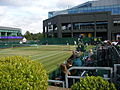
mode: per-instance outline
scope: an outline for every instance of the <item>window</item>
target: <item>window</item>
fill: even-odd
[[[76,30],[87,30],[94,29],[94,23],[92,22],[88,22],[90,23],[74,23],[73,25],[73,29]]]
[[[85,30],[95,29],[94,28],[94,23],[90,22],[88,23],[80,23],[80,29]]]
[[[64,30],[71,30],[72,29],[72,25],[69,23],[63,23],[61,29]]]
[[[57,25],[55,23],[53,26],[53,30],[57,30]]]
[[[99,29],[107,29],[108,27],[108,22],[104,22],[100,21],[102,22],[96,22],[96,28]]]
[[[115,20],[117,21],[113,21],[115,27],[116,26],[120,26],[120,20]]]
[[[67,30],[66,26],[62,26],[62,30]]]
[[[74,23],[73,26],[74,31],[75,30],[80,29],[80,24],[78,23]]]
[[[47,31],[47,27],[45,25],[44,29],[46,33]]]
[[[53,25],[48,25],[48,32],[53,31]]]

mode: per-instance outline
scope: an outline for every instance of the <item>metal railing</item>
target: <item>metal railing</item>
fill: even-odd
[[[114,64],[114,76],[116,79],[117,75],[117,67],[120,67],[120,64]]]
[[[48,80],[49,83],[61,83],[63,87],[64,88],[65,88],[65,84],[64,81],[56,80]]]
[[[118,50],[113,46],[114,49],[119,57],[120,59],[120,54]]]
[[[71,67],[71,68],[67,70],[70,72],[72,70],[97,70],[95,71],[100,70],[109,70],[110,72],[110,78],[104,77],[103,79],[111,80],[112,82],[112,78],[113,68],[107,67]],[[85,72],[85,71],[81,74],[81,76],[69,76],[66,74],[65,78],[66,88],[68,88],[68,78],[76,79],[80,79],[80,77],[84,78],[83,77],[83,76]],[[73,82],[74,82],[74,81],[73,80]]]
[[[120,64],[114,64],[114,83],[116,85],[117,90],[119,90],[120,89],[118,81],[120,82],[118,79],[120,79],[120,72],[118,73],[118,67],[120,67]],[[118,75],[117,75],[118,74]],[[119,77],[118,77],[119,76]]]
[[[114,75],[115,81],[116,83],[117,75],[117,67],[120,67],[120,64],[114,64]]]

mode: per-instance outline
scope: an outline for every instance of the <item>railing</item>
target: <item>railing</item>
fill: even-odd
[[[117,49],[113,46],[114,49],[119,57],[120,59],[120,54]]]
[[[71,67],[71,68],[67,70],[69,71],[74,70],[97,70],[95,71],[100,70],[109,70],[110,72],[110,78],[106,77],[102,78],[104,79],[111,80],[112,82],[112,77],[113,69],[109,67]],[[84,72],[79,76],[69,76],[66,74],[65,78],[66,88],[68,88],[68,78],[77,79],[79,79],[81,76],[83,79],[83,76],[85,72],[86,71],[82,71]],[[75,82],[74,79],[73,82]]]
[[[117,75],[118,74],[118,71],[117,71],[119,66],[120,67],[120,64],[114,64],[114,83],[116,85],[117,90],[120,90],[120,88],[118,84],[120,84],[118,83],[118,80],[120,78],[120,72],[119,72],[119,75]],[[119,76],[119,77],[118,77]],[[119,82],[120,82],[120,81]]]
[[[116,83],[117,75],[117,67],[120,67],[120,64],[114,64],[114,73],[115,81]]]
[[[63,87],[64,88],[65,88],[65,84],[64,81],[56,80],[48,80],[49,83],[61,83]]]
[[[65,87],[68,88],[68,80],[69,78],[73,79],[73,83],[75,83],[75,79],[80,79],[81,76],[83,79],[86,72],[86,70],[97,70],[95,71],[100,70],[106,70],[110,71],[110,77],[108,78],[109,77],[104,77],[102,78],[108,80],[112,81],[113,77],[113,73],[114,71],[114,76],[115,84],[118,84],[116,83],[117,81],[117,72],[118,68],[116,67],[120,67],[120,64],[114,64],[114,70],[113,72],[113,68],[109,67],[72,67],[69,69],[68,70],[68,71],[75,70],[84,70],[81,74],[80,76],[70,76],[66,75],[65,78],[65,83],[64,81],[56,80],[48,80],[49,83],[58,83],[62,84],[62,87],[65,88]]]

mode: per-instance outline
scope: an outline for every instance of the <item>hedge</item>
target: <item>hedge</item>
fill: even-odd
[[[95,77],[96,76],[88,76],[84,78],[80,78],[80,81],[76,83],[73,85],[72,85],[71,89],[74,90],[116,90],[115,86],[114,85],[114,84],[107,82],[109,81],[103,80],[103,78],[99,76]]]
[[[48,78],[46,72],[41,64],[33,61],[27,58],[18,56],[12,56],[10,57],[1,57],[0,60],[0,90],[46,90],[47,88],[47,84],[48,86],[47,82]]]

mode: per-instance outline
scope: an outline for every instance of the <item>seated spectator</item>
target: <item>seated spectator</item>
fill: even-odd
[[[83,62],[81,61],[79,57],[78,56],[75,60],[74,58],[73,65],[74,66],[82,66]]]
[[[80,52],[76,51],[72,51],[72,55],[67,59],[71,61],[74,59],[78,56],[80,55],[78,54],[82,54]]]
[[[59,80],[65,81],[65,76],[66,74],[71,75],[71,74],[68,70],[66,66],[66,64],[62,64],[60,65],[61,73],[61,74],[59,78],[56,79]]]
[[[93,50],[91,48],[89,51],[89,57],[93,55]]]
[[[66,66],[68,70],[70,67],[72,67],[72,63],[71,60],[67,60]]]
[[[61,75],[60,76],[55,78],[55,80],[60,80],[65,81],[65,76],[66,74],[71,75],[71,74],[68,70],[66,66],[66,64],[61,64],[60,67],[61,71],[60,69],[61,73]],[[55,83],[55,86],[60,86],[60,83]]]
[[[91,56],[86,58],[85,61],[85,66],[93,66],[94,61],[93,63],[93,57],[92,59],[93,55],[91,55]]]

